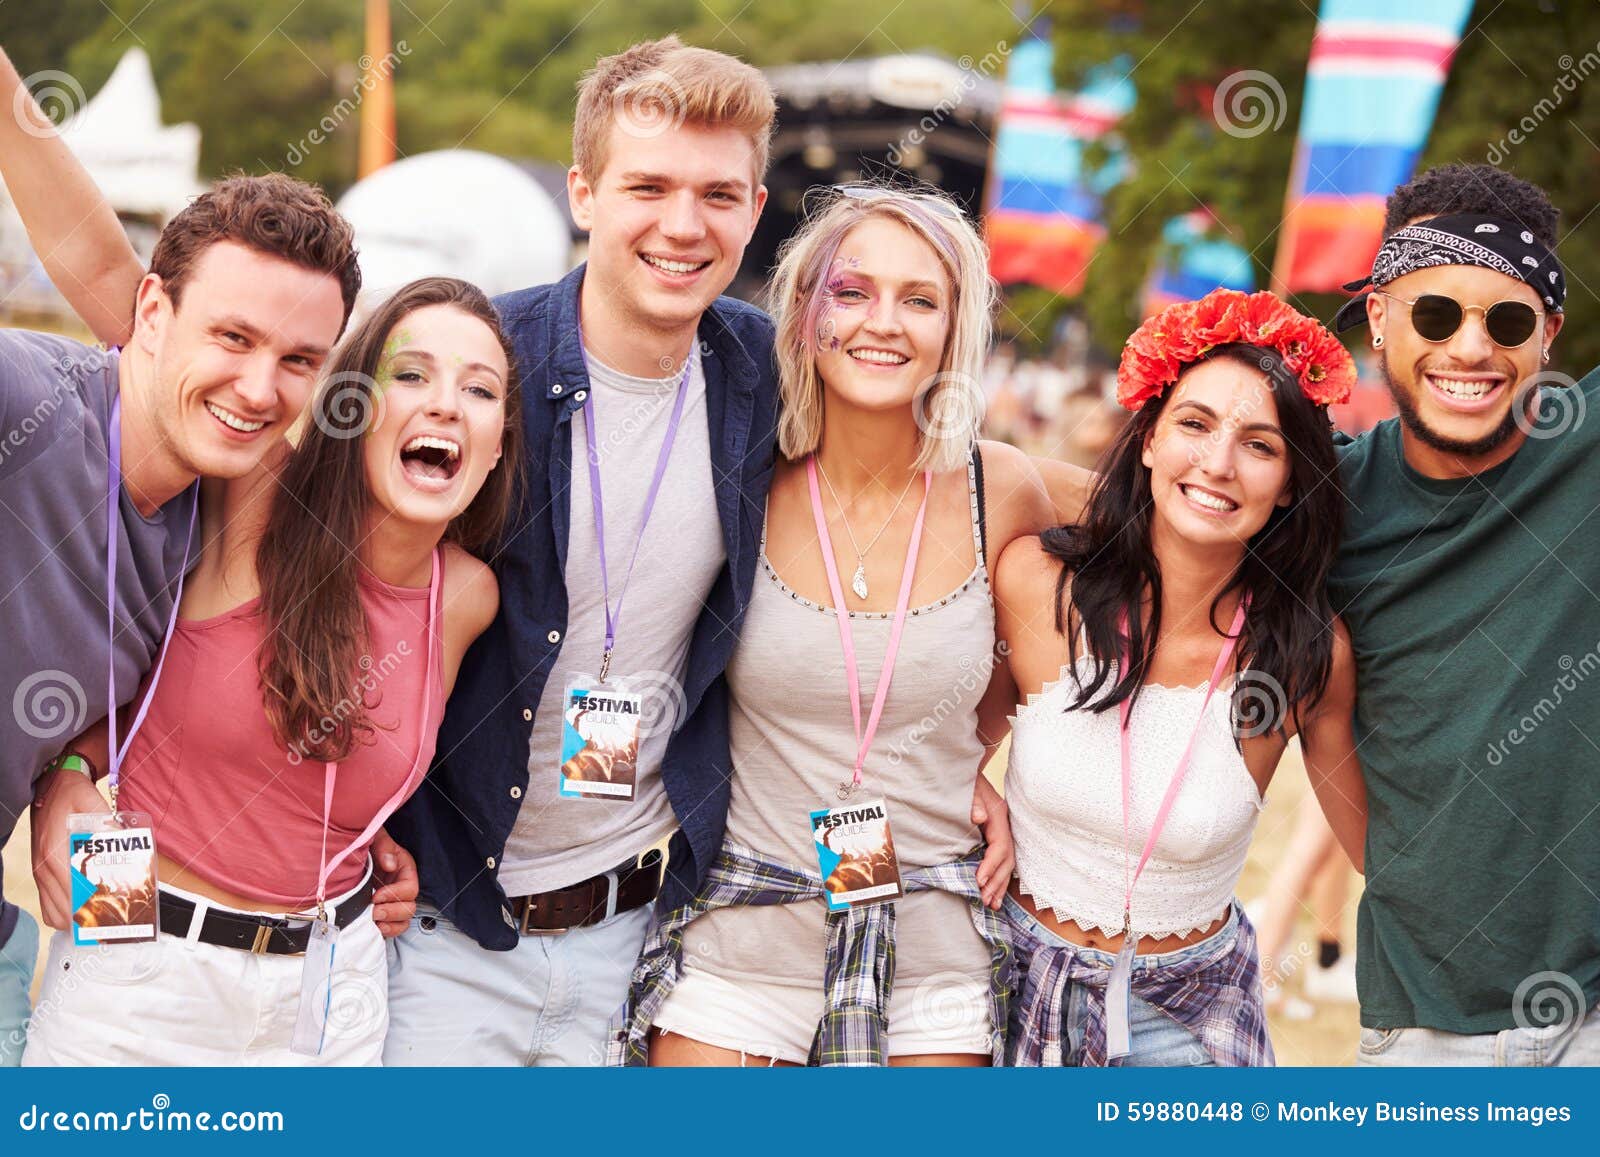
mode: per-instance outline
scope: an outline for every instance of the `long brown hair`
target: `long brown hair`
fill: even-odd
[[[448,525],[443,540],[485,557],[496,545],[515,500],[521,465],[522,429],[520,391],[512,353],[492,304],[478,288],[459,279],[435,277],[409,282],[354,328],[331,358],[311,408],[302,439],[284,467],[256,557],[264,635],[259,667],[264,706],[279,741],[293,753],[322,761],[346,758],[360,734],[370,733],[367,711],[374,705],[356,690],[369,635],[359,592],[359,545],[367,528],[372,503],[365,470],[365,436],[382,406],[377,379],[392,332],[413,310],[445,304],[487,324],[505,351],[510,372],[507,384],[501,458],[467,508]]]

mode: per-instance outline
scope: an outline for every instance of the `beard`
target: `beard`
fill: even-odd
[[[1527,399],[1514,397],[1499,425],[1476,439],[1458,439],[1449,437],[1428,426],[1422,417],[1414,395],[1423,387],[1414,382],[1411,391],[1398,386],[1386,352],[1378,361],[1387,388],[1396,406],[1401,423],[1419,442],[1433,450],[1466,458],[1485,456],[1500,448],[1518,432],[1517,407],[1527,405]],[[1537,397],[1536,391],[1529,391],[1529,397]]]

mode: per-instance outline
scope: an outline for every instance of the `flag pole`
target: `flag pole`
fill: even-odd
[[[392,76],[392,37],[388,0],[365,0],[365,58],[367,62],[362,83],[366,94],[361,104],[358,177],[363,179],[396,159],[395,112]]]

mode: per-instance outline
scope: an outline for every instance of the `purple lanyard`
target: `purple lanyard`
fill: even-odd
[[[653,508],[660,489],[682,417],[695,355],[692,349],[677,388],[677,394],[644,506],[637,538],[615,607],[610,600],[606,551],[602,488],[597,445],[594,393],[592,380],[584,405],[585,429],[592,502],[605,606],[605,640],[599,679],[603,684],[608,674],[623,602]],[[588,358],[580,342],[587,373]]]
[[[196,485],[183,562],[168,624],[149,689],[137,712],[127,736],[119,749],[117,730],[118,704],[115,681],[116,589],[118,530],[120,520],[121,462],[120,394],[112,402],[108,433],[108,467],[107,490],[108,517],[107,577],[108,631],[110,646],[108,669],[109,786],[112,809],[116,810],[122,760],[143,723],[154,696],[164,663],[168,644],[178,616],[184,580],[188,565],[199,501],[198,481]]]

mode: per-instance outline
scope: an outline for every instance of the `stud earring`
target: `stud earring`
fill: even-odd
[[[1542,363],[1548,364],[1550,360],[1550,351],[1547,346],[1542,352]]]
[[[1373,349],[1378,350],[1383,347],[1384,340],[1383,335],[1379,334],[1374,336],[1371,343]]]

